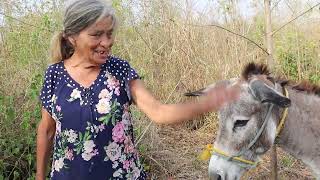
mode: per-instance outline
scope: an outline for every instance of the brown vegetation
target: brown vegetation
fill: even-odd
[[[217,6],[210,4],[204,9],[195,1],[184,1],[158,0],[151,1],[143,0],[136,2],[121,0],[114,1],[121,24],[117,33],[116,43],[112,53],[128,60],[133,67],[138,71],[149,88],[161,100],[168,103],[185,101],[191,98],[182,97],[184,93],[201,88],[218,80],[240,76],[243,66],[249,62],[266,62],[266,53],[248,40],[220,28],[201,25],[218,24],[238,34],[248,37],[264,48],[264,25],[263,12],[259,11],[251,20],[241,17],[234,4],[224,0]],[[34,143],[35,127],[40,118],[39,106],[37,96],[42,83],[42,77],[47,64],[49,44],[52,33],[46,29],[60,30],[59,23],[61,19],[58,11],[50,11],[51,1],[46,4],[32,7],[37,10],[25,11],[14,6],[23,7],[18,0],[14,0],[12,6],[0,6],[1,10],[11,16],[23,21],[27,24],[5,17],[5,24],[0,29],[1,36],[0,61],[0,176],[6,176],[31,177],[35,174]],[[153,124],[138,110],[133,108],[136,139],[143,160],[151,179],[207,179],[207,170],[208,162],[199,161],[197,157],[205,145],[213,142],[218,128],[216,115],[213,113],[174,127],[160,126]],[[320,83],[319,44],[320,28],[307,21],[302,28],[299,23],[293,22],[275,35],[275,52],[276,66],[272,71],[294,80],[308,79],[315,83]],[[299,161],[280,151],[278,155],[279,159],[279,171],[281,179],[311,179],[310,173]],[[244,179],[268,179],[270,171],[268,154],[260,166],[246,174]],[[275,20],[273,25],[278,28],[282,22]],[[57,0],[53,7],[60,6],[61,1]],[[24,11],[20,15],[15,11]],[[276,8],[275,12],[282,11]],[[259,5],[259,1],[253,1]]]

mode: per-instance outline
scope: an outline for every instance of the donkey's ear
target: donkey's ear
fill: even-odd
[[[184,94],[186,96],[200,96],[205,94],[211,89],[217,86],[222,85],[227,85],[231,83],[231,81],[229,80],[222,80],[217,82],[213,84],[212,84],[205,88],[203,88],[199,90],[193,92],[189,92]]]
[[[275,90],[269,86],[264,83],[263,81],[259,80],[253,80],[249,85],[250,88],[254,97],[258,99],[259,101],[263,103],[267,102],[275,104],[281,107],[289,107],[291,104],[291,100],[288,98],[279,93]]]

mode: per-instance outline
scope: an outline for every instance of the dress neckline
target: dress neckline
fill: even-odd
[[[100,78],[101,78],[104,71],[103,68],[105,64],[100,65],[100,69],[98,74],[94,81],[92,81],[92,83],[87,87],[84,86],[78,82],[70,75],[65,66],[64,61],[61,61],[61,65],[63,70],[63,74],[64,74],[66,78],[66,82],[71,85],[71,86],[75,88],[79,88],[79,90],[85,90],[83,91],[90,90],[91,88],[91,91],[98,82]]]

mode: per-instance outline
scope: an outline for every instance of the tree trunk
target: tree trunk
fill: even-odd
[[[275,65],[273,57],[273,43],[272,32],[271,15],[271,0],[264,0],[265,12],[265,16],[266,34],[266,40],[267,50],[269,54],[267,59],[267,63],[270,68],[272,69],[274,66]]]
[[[271,14],[271,0],[264,0],[265,12],[266,38],[267,51],[269,54],[267,59],[267,63],[270,68],[273,69],[275,65],[275,63],[273,57],[273,40],[272,33]],[[278,178],[277,167],[277,156],[276,145],[274,144],[272,148],[271,156],[271,170],[272,174],[271,178],[275,180],[279,179]]]

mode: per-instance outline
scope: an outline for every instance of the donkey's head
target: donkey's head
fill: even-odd
[[[272,145],[275,139],[279,111],[282,109],[278,107],[286,107],[290,105],[290,100],[282,94],[282,88],[280,84],[274,82],[270,76],[266,66],[250,63],[245,67],[241,78],[229,80],[229,85],[231,86],[236,84],[240,86],[241,90],[240,94],[240,98],[236,101],[224,107],[218,112],[219,122],[219,129],[218,134],[214,143],[214,152],[210,159],[209,168],[209,173],[210,179],[223,179],[227,180],[232,179],[239,179],[242,173],[252,165],[252,163],[257,161],[260,155],[264,154]],[[202,91],[205,92],[206,88]]]

